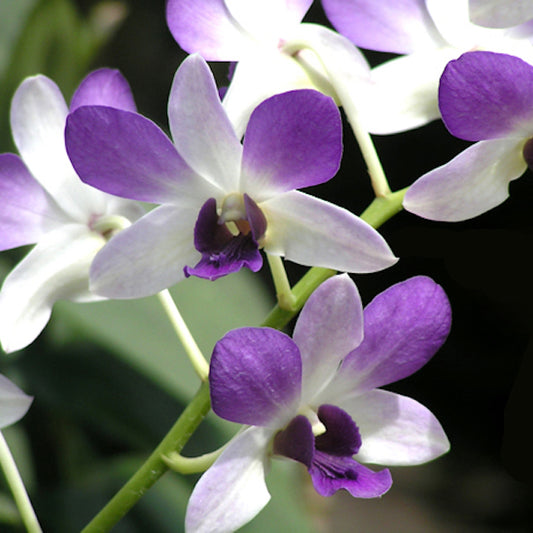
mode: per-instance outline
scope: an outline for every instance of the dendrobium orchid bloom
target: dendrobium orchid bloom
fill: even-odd
[[[501,204],[509,195],[509,183],[523,174],[528,166],[533,169],[533,66],[513,56],[488,52],[469,52],[448,64],[442,76],[439,93],[439,102],[444,123],[452,134],[463,139],[479,142],[469,147],[446,164],[423,175],[408,190],[403,203],[406,210],[428,219],[442,221],[459,221],[475,217]]]
[[[216,461],[202,476],[191,495],[186,516],[186,531],[193,533],[234,531],[253,518],[267,503],[270,497],[264,478],[270,456],[283,456],[303,463],[309,471],[314,487],[320,495],[329,496],[341,488],[358,497],[368,498],[380,496],[390,488],[392,482],[389,470],[374,472],[360,462],[390,465],[414,465],[432,460],[449,450],[449,442],[440,424],[431,412],[413,399],[377,388],[408,376],[424,365],[442,345],[449,332],[451,316],[449,303],[443,290],[429,278],[420,276],[395,285],[379,295],[363,311],[357,288],[347,274],[328,279],[312,294],[298,318],[292,339],[281,332],[267,328],[243,328],[230,331],[215,346],[211,360],[210,387],[213,410],[222,418],[251,426],[233,438]]]
[[[67,157],[64,141],[65,123],[69,110],[58,87],[47,77],[40,75],[24,80],[13,97],[11,108],[11,124],[14,140],[20,154],[0,154],[0,195],[2,199],[2,211],[0,215],[0,249],[4,250],[34,243],[38,243],[6,278],[0,293],[0,341],[4,350],[9,352],[23,348],[32,342],[42,330],[49,319],[53,305],[58,300],[89,301],[101,298],[90,292],[88,286],[89,266],[95,255],[115,231],[141,215],[143,211],[136,203],[111,196],[89,187],[80,181]],[[74,95],[71,104],[71,110],[89,103],[114,106],[134,110],[135,106],[128,84],[117,71],[102,69],[91,74],[84,80]]]
[[[337,99],[345,108],[348,115],[355,118],[362,86],[369,82],[369,67],[364,57],[348,39],[329,29],[316,24],[301,23],[313,0],[168,0],[166,10],[168,27],[181,48],[190,53],[200,53],[207,61],[225,61],[238,62],[229,87],[223,99],[223,104],[239,136],[243,133],[247,121],[253,109],[263,100],[273,95],[295,89],[310,88],[319,90]]]
[[[183,62],[176,73],[170,96],[168,114],[174,145],[155,124],[138,114],[99,106],[78,108],[69,118],[66,131],[67,149],[76,170],[85,182],[113,194],[143,201],[162,204],[115,237],[98,256],[91,269],[91,288],[107,296],[122,298],[146,296],[168,287],[189,275],[215,279],[246,266],[255,272],[262,266],[260,250],[306,265],[317,265],[350,272],[365,272],[383,269],[395,263],[396,259],[379,233],[350,212],[294,189],[326,182],[337,172],[342,149],[340,116],[332,99],[314,90],[295,91],[275,96],[258,106],[250,120],[242,146],[222,106],[212,72],[199,55],[191,55]]]
[[[368,95],[362,97],[365,103],[364,108],[360,109],[362,122],[370,132],[380,134],[394,133],[419,127],[439,117],[437,94],[439,79],[447,62],[468,51],[475,50],[486,50],[513,54],[533,64],[532,27],[524,23],[531,17],[531,8],[517,11],[506,27],[497,29],[478,26],[470,21],[468,0],[322,0],[325,12],[334,27],[358,46],[363,48],[406,55],[385,62],[372,70],[372,83]],[[509,11],[516,2],[501,2],[501,9]],[[497,10],[492,15],[488,14],[486,21],[495,21],[501,10]]]
[[[33,398],[24,393],[21,389],[4,376],[0,374],[0,429],[7,427],[21,419],[27,412],[33,400]]]

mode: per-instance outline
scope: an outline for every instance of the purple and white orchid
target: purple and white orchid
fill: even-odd
[[[449,63],[442,76],[439,92],[439,102],[444,123],[453,135],[469,141],[479,141],[462,152],[449,162],[423,175],[409,188],[403,202],[405,209],[427,219],[442,221],[459,221],[473,218],[501,204],[509,195],[509,183],[523,174],[528,166],[533,167],[533,66],[514,56],[489,52],[469,52]]]
[[[358,46],[369,49],[406,55],[385,62],[372,70],[372,82],[368,95],[362,97],[366,105],[361,110],[361,119],[371,133],[386,134],[400,132],[421,126],[439,117],[437,96],[439,79],[447,62],[470,50],[486,50],[513,54],[533,64],[532,26],[526,23],[531,16],[531,6],[517,11],[503,28],[494,29],[476,25],[470,21],[468,0],[322,0],[325,12],[334,27]],[[500,9],[488,14],[485,22],[493,21],[493,27],[501,11],[513,12],[511,6],[520,2],[487,2],[482,4],[501,3]],[[473,11],[480,6],[472,6]]]
[[[349,109],[360,106],[359,96],[369,81],[369,66],[360,51],[345,37],[320,25],[301,22],[313,0],[168,0],[166,10],[168,27],[181,48],[190,53],[200,53],[207,61],[223,61],[238,62],[229,87],[223,99],[223,104],[239,136],[243,133],[247,121],[252,111],[260,102],[273,95],[294,89],[313,88],[333,97]]]
[[[67,150],[75,168],[85,182],[112,194],[153,203],[162,204],[115,237],[98,256],[91,268],[91,287],[97,292],[110,297],[129,298],[149,295],[168,287],[190,275],[214,279],[246,266],[255,272],[263,265],[259,248],[272,255],[283,256],[300,264],[321,266],[349,272],[378,271],[397,262],[383,238],[370,226],[348,211],[294,189],[326,182],[337,172],[342,150],[340,114],[332,99],[314,90],[293,91],[270,98],[254,110],[242,145],[221,105],[214,78],[205,61],[199,55],[191,55],[183,62],[176,73],[170,95],[168,114],[174,145],[154,123],[135,113],[100,106],[79,108],[68,118],[66,133]]]
[[[110,196],[83,184],[74,171],[66,153],[64,138],[65,123],[69,110],[59,89],[53,81],[41,74],[24,80],[13,97],[11,108],[11,124],[14,140],[20,154],[0,154],[0,194],[3,204],[0,220],[0,249],[4,250],[34,243],[38,243],[6,278],[0,293],[0,340],[4,350],[9,352],[23,348],[32,342],[48,322],[53,305],[59,298],[82,302],[102,299],[89,291],[88,284],[89,266],[94,257],[115,231],[142,215],[143,210],[137,203]],[[91,103],[134,110],[135,106],[128,83],[116,70],[101,69],[87,76],[73,96],[70,111]]]
[[[300,314],[292,338],[279,331],[266,328],[243,328],[231,331],[216,344],[211,360],[210,385],[213,410],[224,419],[250,426],[233,438],[217,460],[198,482],[189,501],[186,518],[186,530],[194,533],[234,531],[253,518],[267,503],[270,497],[264,480],[270,455],[287,457],[305,464],[318,494],[328,496],[344,488],[354,496],[368,498],[380,496],[390,488],[392,481],[388,469],[374,472],[360,462],[390,465],[414,465],[432,460],[449,450],[449,442],[440,424],[431,412],[413,399],[377,388],[411,375],[426,363],[442,345],[449,332],[451,317],[449,302],[442,288],[427,277],[419,276],[393,286],[379,295],[364,310],[356,287],[347,274],[328,279],[313,293]]]

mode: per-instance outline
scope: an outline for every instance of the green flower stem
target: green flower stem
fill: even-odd
[[[170,454],[175,451],[181,451],[188,440],[194,432],[210,409],[209,385],[204,381],[190,403],[185,409],[175,424],[141,467],[82,531],[82,533],[101,533],[108,532],[137,502],[154,483],[169,469],[162,457]]]
[[[84,529],[81,533],[106,533],[131,509],[144,494],[169,468],[164,458],[171,461],[176,458],[175,452],[179,453],[210,409],[209,384],[204,381],[198,391],[172,428],[144,464]],[[324,281],[335,274],[334,270],[313,266],[292,289],[295,303],[295,310],[289,311],[276,306],[261,325],[278,329],[282,329],[296,314],[303,306],[313,291]],[[375,199],[360,217],[376,229],[402,209],[402,202],[406,189]],[[191,464],[195,463],[193,458]]]
[[[158,298],[170,321],[194,369],[202,381],[206,381],[209,373],[209,365],[203,355],[195,340],[187,326],[168,290],[163,290],[157,294]]]
[[[28,533],[43,533],[38,521],[15,462],[3,435],[0,430],[0,465],[4,472],[6,480],[9,486],[25,527]]]
[[[278,256],[271,255],[267,253],[266,255],[270,268],[276,292],[277,301],[280,308],[291,311],[294,307],[295,303],[295,298],[291,290],[290,284],[284,266],[282,258]]]
[[[195,457],[187,457],[183,456],[177,452],[172,452],[167,455],[162,456],[162,458],[168,467],[173,470],[182,474],[200,473],[206,471],[217,459],[225,448],[227,444],[212,452]]]

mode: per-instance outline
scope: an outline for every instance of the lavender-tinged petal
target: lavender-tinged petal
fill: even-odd
[[[2,209],[0,213],[0,251],[37,242],[42,235],[65,221],[65,216],[55,205],[40,184],[35,180],[19,157],[13,154],[1,154],[0,159],[0,196],[2,200]]]
[[[252,38],[238,23],[229,12],[224,0],[168,0],[166,8],[167,24],[171,33],[182,49],[190,54],[199,53],[209,61],[239,61],[255,43]]]
[[[291,190],[323,183],[334,176],[339,167],[342,150],[342,126],[339,112],[333,100],[317,91],[309,90],[296,90],[273,96],[259,105],[252,114],[244,137],[241,182],[240,189],[246,191],[259,203],[277,194]]]
[[[188,504],[185,521],[185,532],[190,533],[224,533],[235,531],[254,518],[268,502],[270,497],[265,481],[265,471],[267,467],[267,445],[272,436],[272,430],[254,427],[246,430],[234,438],[211,467],[205,472],[196,485],[192,493]]]
[[[169,205],[156,208],[128,228],[123,230],[111,239],[96,257],[91,268],[91,288],[94,292],[113,298],[137,298],[154,294],[184,279],[183,268],[188,264],[196,264],[201,255],[195,250],[193,242],[193,230],[196,216],[199,208]]]
[[[470,219],[490,210],[505,201],[509,195],[509,182],[521,176],[527,168],[522,152],[524,140],[497,140],[481,141],[463,151],[448,163],[429,172],[416,180],[406,193],[403,204],[406,210],[427,219],[452,222]]]
[[[362,445],[357,456],[358,461],[394,466],[407,466],[425,463],[438,457],[449,450],[450,445],[442,427],[434,415],[425,407],[413,399],[384,390],[373,390],[363,395],[342,400],[338,405],[347,411],[357,422],[362,438]]]
[[[94,187],[115,195],[142,201],[161,203],[176,200],[198,204],[200,199],[204,200],[214,192],[213,187],[206,181],[200,178],[184,161],[166,135],[151,121],[138,114],[102,106],[85,106],[78,109],[69,116],[65,133],[67,150],[75,169],[83,181]]]
[[[107,106],[127,111],[136,112],[136,105],[129,85],[127,81],[118,70],[103,68],[92,72],[83,80],[73,95],[70,106],[70,113],[81,106],[90,105],[96,105]]]
[[[290,421],[286,428],[276,434],[273,443],[273,454],[284,456],[304,464],[307,468],[311,467],[314,454],[315,437],[314,437],[311,424],[307,418],[303,415],[299,415]]]
[[[5,351],[10,352],[24,348],[36,338],[48,322],[54,302],[61,299],[90,301],[100,299],[90,293],[88,287],[88,277],[89,267],[96,253],[104,244],[104,239],[95,233],[89,232],[85,226],[77,224],[65,225],[46,235],[16,267],[7,277],[0,292],[0,341]]]
[[[381,235],[369,225],[348,211],[332,204],[297,191],[292,191],[263,202],[260,206],[267,219],[267,233],[264,240],[264,250],[274,255],[281,255],[294,262],[308,266],[320,266],[346,272],[373,272],[392,266],[397,260]]]
[[[438,350],[446,340],[451,326],[451,309],[447,296],[441,287],[428,277],[416,276],[393,286],[376,296],[364,311],[364,338],[361,344],[345,358],[334,381],[330,385],[331,393],[338,397],[346,393],[361,393],[402,379],[412,374],[424,365]]]
[[[357,426],[349,414],[337,406],[324,404],[320,406],[317,413],[319,420],[323,423],[326,428],[326,432],[316,437],[315,442],[316,449],[334,456],[343,456],[350,457],[358,452],[361,446],[361,438],[359,430]]]
[[[469,8],[470,20],[475,24],[492,28],[506,28],[521,24],[533,18],[533,2],[530,0],[514,0],[512,3],[507,0],[469,0]]]
[[[176,72],[172,86],[168,105],[169,125],[176,148],[185,161],[200,175],[226,192],[234,192],[238,188],[242,151],[242,147],[223,108],[218,95],[218,90],[213,75],[204,59],[197,54],[185,59]]]
[[[230,331],[216,343],[211,359],[210,370],[210,387],[213,410],[220,417],[237,423],[278,428],[286,424],[294,415],[299,402],[301,387],[301,358],[298,348],[291,338],[279,331],[267,328],[252,328],[248,327]]]
[[[370,498],[379,497],[389,490],[392,484],[391,472],[387,469],[376,472],[360,464],[350,457],[333,456],[323,452],[317,451],[311,469],[309,470],[315,490],[322,496],[329,497],[342,488],[346,490],[353,496],[360,498]]]
[[[331,278],[320,285],[312,294],[306,303],[299,316],[294,329],[293,338],[301,351],[303,376],[302,381],[302,402],[309,402],[331,379],[338,369],[340,363],[345,356],[359,345],[363,338],[363,309],[357,287],[347,274]]]
[[[34,399],[26,394],[7,378],[0,374],[0,430],[20,420],[27,412],[33,400]]]
[[[102,208],[105,204],[101,193],[83,184],[77,176],[68,158],[65,147],[64,132],[68,109],[59,89],[54,82],[42,75],[38,75],[24,80],[16,91],[11,104],[11,123],[14,140],[21,156],[31,173],[64,210],[76,221],[85,221],[95,207]]]
[[[358,46],[367,49],[404,54],[431,48],[435,48],[443,45],[443,40],[433,22],[423,0],[381,0],[377,2],[373,0],[321,0],[327,16],[335,28]]]
[[[517,137],[533,133],[533,67],[517,57],[489,52],[467,52],[456,60],[449,63],[442,74],[439,89],[439,105],[444,123],[452,134],[463,139],[474,141],[500,138],[510,135]]]
[[[392,59],[372,69],[372,84],[361,100],[365,104],[360,106],[361,121],[370,132],[377,134],[389,134],[410,130],[424,125],[440,117],[440,112],[438,106],[438,86],[439,78],[448,61],[457,57],[459,51],[450,47],[445,47],[438,50],[421,51],[411,55]]]

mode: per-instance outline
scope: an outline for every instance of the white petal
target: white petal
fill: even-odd
[[[509,182],[521,176],[527,168],[522,153],[524,139],[501,139],[478,142],[463,151],[448,163],[420,177],[408,190],[403,203],[405,209],[424,218],[441,221],[461,221],[475,217],[501,204],[509,195],[508,188]]]
[[[272,435],[272,431],[265,428],[251,427],[235,437],[215,462],[202,476],[194,489],[188,504],[185,522],[186,533],[226,533],[235,531],[254,518],[268,502],[270,497],[265,481],[265,474],[267,445]]]
[[[20,420],[26,413],[32,402],[33,398],[27,395],[6,377],[0,374],[0,428],[4,428]]]
[[[88,301],[100,298],[88,292],[88,276],[89,266],[95,255],[105,242],[102,237],[79,224],[69,224],[47,234],[7,277],[0,292],[0,340],[5,351],[10,352],[21,349],[31,343],[39,334],[48,322],[53,305],[59,299],[82,301]]]
[[[152,295],[184,279],[183,266],[195,266],[201,257],[194,247],[194,227],[200,206],[185,207],[172,205],[163,205],[150,212],[131,226],[112,238],[96,257],[91,268],[91,291],[112,298],[134,298]]]
[[[447,62],[461,54],[456,48],[444,48],[419,52],[388,61],[373,69],[371,74],[373,83],[367,93],[362,97],[364,105],[360,107],[361,121],[370,132],[376,134],[389,134],[405,131],[422,126],[440,117],[438,105],[438,86],[440,77]]]
[[[361,396],[339,401],[335,399],[337,405],[347,411],[360,429],[362,444],[360,450],[355,457],[359,462],[396,466],[423,464],[449,451],[450,444],[438,420],[428,409],[413,399],[384,390],[376,389]]]
[[[83,184],[75,172],[67,156],[64,138],[65,123],[68,112],[68,108],[57,86],[49,79],[42,75],[26,78],[17,90],[13,98],[11,108],[11,123],[14,140],[23,160],[33,175],[65,211],[76,221],[85,222],[92,213],[102,211],[105,205],[105,197],[103,193]]]
[[[501,28],[515,26],[523,23],[533,18],[533,2],[530,0],[513,0],[513,3],[508,0],[469,0],[469,10],[471,22],[484,26]]]
[[[281,255],[294,262],[308,266],[320,266],[346,272],[373,272],[392,266],[397,260],[381,235],[368,224],[348,211],[328,202],[313,197],[298,191],[291,191],[261,203],[260,207],[267,218],[267,229],[263,244],[265,251],[274,255]]]

